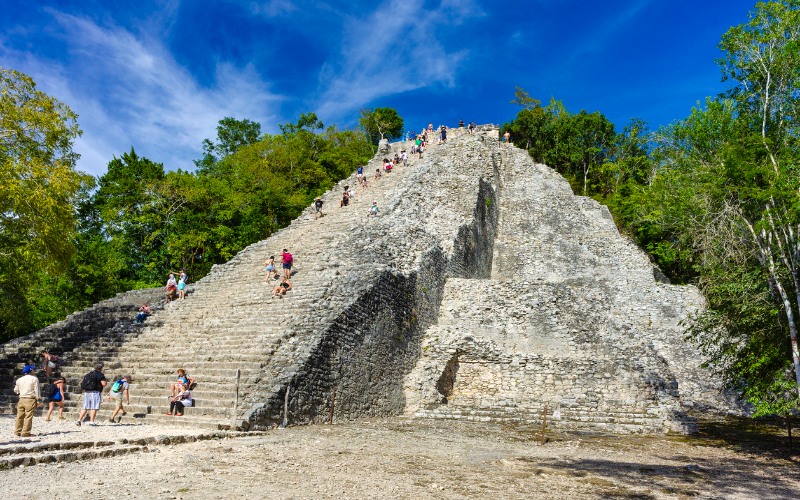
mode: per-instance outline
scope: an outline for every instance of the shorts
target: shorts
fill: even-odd
[[[115,404],[114,408],[117,409],[122,409],[123,407],[123,400],[121,396],[117,397],[112,395],[111,397],[111,401]]]
[[[271,265],[266,266],[265,270],[266,272],[270,272],[274,270],[274,265],[273,265],[269,264]]]
[[[83,405],[82,409],[87,410],[99,410],[101,402],[101,392],[84,392],[83,397]]]
[[[292,266],[291,262],[287,262],[282,264],[283,269],[291,269]]]

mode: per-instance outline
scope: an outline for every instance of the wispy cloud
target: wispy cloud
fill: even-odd
[[[298,8],[292,0],[269,0],[267,1],[253,2],[251,5],[251,11],[256,14],[263,15],[270,17],[275,17],[291,13],[298,10]]]
[[[653,3],[653,0],[637,0],[628,4],[615,9],[608,9],[602,21],[594,24],[594,29],[587,31],[581,41],[576,43],[576,48],[565,61],[566,65],[570,66],[592,54],[603,53],[610,38],[617,36],[639,17],[642,12]]]
[[[387,0],[370,14],[345,20],[341,48],[324,66],[320,73],[321,95],[317,109],[323,120],[335,120],[362,107],[379,98],[430,86],[453,86],[460,67],[469,54],[468,48],[447,49],[438,34],[444,28],[459,24],[469,17],[479,16],[483,13],[474,1],[443,0],[438,9],[425,8],[422,0]]]
[[[225,116],[246,117],[264,123],[275,122],[281,97],[270,92],[269,87],[249,65],[242,68],[223,63],[218,64],[213,87],[202,87],[187,69],[177,63],[160,39],[135,33],[114,25],[101,25],[88,18],[51,12],[60,28],[60,43],[65,43],[69,57],[59,62],[41,58],[32,52],[13,51],[0,45],[2,60],[18,61],[24,71],[30,73],[43,89],[63,101],[79,114],[79,123],[85,134],[76,143],[75,149],[83,156],[78,165],[80,169],[96,175],[104,172],[108,161],[133,147],[141,154],[172,169],[193,167],[191,160],[199,157],[201,141],[207,137],[214,137],[217,121]]]

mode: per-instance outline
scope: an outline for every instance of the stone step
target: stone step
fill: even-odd
[[[548,425],[565,428],[577,428],[615,430],[629,432],[649,432],[657,428],[661,433],[667,430],[663,417],[645,412],[637,412],[613,411],[592,413],[588,412],[572,412],[559,409],[556,416],[552,411],[548,413],[547,418]],[[417,412],[413,415],[418,418],[456,419],[483,422],[498,422],[540,424],[544,421],[542,411],[536,412],[526,411],[510,408],[505,410],[497,408],[489,409],[459,408],[448,406],[434,409],[425,409]]]

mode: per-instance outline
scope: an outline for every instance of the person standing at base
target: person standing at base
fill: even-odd
[[[35,409],[39,406],[40,394],[39,380],[33,373],[35,368],[29,365],[25,365],[22,370],[23,376],[18,379],[15,383],[14,392],[19,395],[19,400],[17,406],[17,411],[14,435],[22,437],[30,437]]]
[[[66,382],[64,377],[59,376],[52,381],[53,389],[54,391],[52,397],[49,397],[48,410],[45,420],[49,422],[51,420],[51,416],[55,406],[59,406],[58,415],[58,420],[65,420],[63,413]],[[47,397],[46,392],[44,397]]]
[[[81,383],[81,388],[83,391],[83,406],[75,425],[80,426],[87,412],[89,413],[90,425],[96,425],[95,419],[101,403],[101,395],[103,388],[108,384],[103,373],[103,363],[96,363],[93,370],[85,375]]]
[[[115,419],[118,413],[121,413],[120,418],[120,422],[122,417],[127,414],[123,406],[123,397],[125,400],[125,404],[130,405],[129,390],[129,383],[132,379],[131,375],[126,375],[117,378],[113,384],[108,394],[107,399],[114,402],[115,406],[114,410],[110,418],[110,423],[115,423]]]

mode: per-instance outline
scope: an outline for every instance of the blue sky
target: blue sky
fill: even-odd
[[[222,117],[247,118],[261,123],[263,132],[277,133],[279,124],[296,120],[300,113],[314,111],[326,125],[355,126],[360,108],[384,106],[395,107],[412,130],[429,123],[455,125],[460,120],[499,124],[513,119],[518,109],[509,103],[518,85],[546,104],[552,96],[562,101],[569,111],[601,111],[620,129],[633,117],[643,118],[653,130],[688,115],[692,105],[725,89],[716,62],[720,37],[730,26],[744,23],[755,2],[734,0],[500,1],[479,0],[263,1],[138,0],[134,2],[100,0],[60,1],[0,0],[0,65],[30,74],[42,89],[69,105],[78,115],[83,134],[74,147],[82,156],[77,168],[95,175],[104,173],[107,162],[131,148],[170,169],[193,169],[192,160],[201,157],[201,140],[215,137],[215,126]]]

